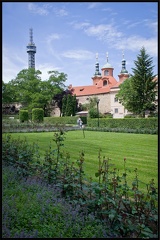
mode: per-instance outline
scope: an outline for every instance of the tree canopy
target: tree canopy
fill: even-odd
[[[153,61],[151,57],[147,54],[145,49],[146,48],[142,47],[138,56],[137,55],[137,60],[134,61],[135,66],[136,67],[132,68],[133,74],[130,78],[126,79],[120,86],[120,89],[116,96],[121,104],[129,111],[135,114],[140,116],[145,117],[145,113],[147,110],[151,112],[153,112],[155,109],[156,86],[157,82],[152,80],[155,78],[155,74],[154,76],[153,71],[154,66],[152,65]]]
[[[3,103],[9,103],[18,102],[20,103],[29,110],[33,108],[42,108],[45,110],[46,106],[52,102],[54,96],[63,92],[66,87],[64,83],[67,79],[67,75],[63,73],[59,73],[58,71],[49,71],[48,74],[50,75],[48,80],[42,81],[40,76],[41,72],[32,68],[28,68],[30,69],[24,69],[18,73],[16,78],[7,83],[6,84],[2,82],[3,86],[2,91],[2,99]]]

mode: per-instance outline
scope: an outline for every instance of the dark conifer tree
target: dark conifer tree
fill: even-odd
[[[146,110],[152,112],[155,110],[156,86],[157,82],[152,80],[155,78],[155,74],[154,76],[153,71],[154,66],[152,65],[153,61],[151,57],[147,54],[145,49],[143,46],[140,51],[140,54],[137,56],[137,60],[134,61],[135,66],[136,67],[132,68],[133,74],[130,78],[125,80],[120,86],[120,90],[116,96],[117,96],[119,100],[126,109],[131,112],[135,114],[137,114],[145,118],[145,114]]]

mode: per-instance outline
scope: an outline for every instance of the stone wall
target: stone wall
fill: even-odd
[[[89,103],[89,98],[93,98],[96,97],[100,100],[99,103],[99,112],[103,114],[108,113],[111,111],[110,95],[110,93],[107,93],[103,94],[88,96],[83,96],[77,97],[78,103],[79,104],[81,103],[82,105],[88,103]]]

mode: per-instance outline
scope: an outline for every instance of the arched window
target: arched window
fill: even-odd
[[[109,75],[109,71],[107,70],[104,71],[104,76],[108,76]]]
[[[103,82],[103,86],[106,86],[108,84],[107,80],[104,80]]]

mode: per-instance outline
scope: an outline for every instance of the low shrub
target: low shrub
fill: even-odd
[[[20,110],[19,113],[19,118],[20,122],[24,122],[29,120],[28,110]]]
[[[36,108],[32,109],[32,121],[35,122],[43,122],[44,116],[44,110],[41,108]]]
[[[13,140],[10,135],[6,134],[8,135],[3,136],[2,143],[2,162],[3,164],[8,166],[11,165],[15,167],[18,174],[22,176],[27,176],[31,174],[32,172],[31,165],[34,161],[36,156],[35,157],[35,153],[37,150],[37,145],[35,144],[31,145],[30,146],[26,140],[15,139]]]

